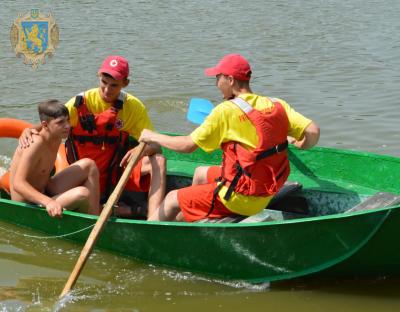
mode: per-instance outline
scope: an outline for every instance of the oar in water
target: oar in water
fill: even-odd
[[[197,124],[201,124],[204,120],[210,113],[214,107],[214,106],[209,100],[200,98],[192,98],[189,103],[189,105],[187,115],[187,119],[191,122]]]
[[[124,171],[118,183],[105,205],[100,215],[83,248],[76,264],[60,296],[61,299],[65,294],[67,294],[74,285],[78,278],[99,236],[99,235],[111,214],[113,205],[117,202],[121,194],[133,168],[138,161],[143,151],[146,144],[141,142],[130,159],[127,166]]]

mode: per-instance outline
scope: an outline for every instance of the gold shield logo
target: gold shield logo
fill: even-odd
[[[44,64],[46,55],[50,57],[54,54],[59,41],[59,31],[54,18],[51,13],[44,15],[37,9],[32,9],[30,13],[26,13],[25,15],[19,14],[17,18],[11,26],[10,39],[12,47],[18,57],[24,56],[24,63],[29,65],[31,64],[34,69],[40,64]]]

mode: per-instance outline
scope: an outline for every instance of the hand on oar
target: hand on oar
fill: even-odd
[[[61,298],[73,287],[81,272],[102,230],[105,225],[107,220],[111,214],[113,206],[118,200],[127,182],[131,172],[133,168],[139,160],[142,153],[146,145],[143,141],[135,150],[135,154],[133,154],[119,181],[114,190],[107,201],[100,215],[83,248],[76,264],[59,298]]]
[[[119,166],[122,167],[126,167],[130,160],[137,155],[137,150],[141,148],[141,146],[139,145],[127,151],[123,158],[121,160]],[[142,152],[141,154],[143,154]]]

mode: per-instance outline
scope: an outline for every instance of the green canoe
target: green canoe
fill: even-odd
[[[400,249],[397,242],[400,231],[400,219],[399,198],[390,194],[400,192],[400,158],[327,148],[317,148],[307,151],[300,150],[290,147],[289,154],[291,165],[291,174],[288,180],[302,183],[302,189],[288,195],[274,205],[274,209],[289,209],[293,213],[283,213],[276,210],[264,210],[258,220],[251,223],[251,219],[229,223],[202,222],[198,223],[154,222],[111,218],[104,229],[96,246],[103,249],[133,257],[141,261],[223,279],[244,280],[252,282],[275,281],[308,275],[313,273],[343,275],[384,275],[400,273]],[[66,211],[61,219],[50,218],[45,210],[39,207],[10,201],[4,191],[0,200],[0,219],[37,230],[52,235],[62,235],[76,232],[66,238],[82,243],[86,241],[90,230],[80,231],[95,223],[97,217]],[[195,168],[201,165],[219,164],[220,153],[207,154],[199,150],[192,154],[178,154],[164,149],[168,162],[168,187],[175,188],[189,185]],[[296,211],[298,204],[304,211]]]

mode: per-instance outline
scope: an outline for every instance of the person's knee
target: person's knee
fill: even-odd
[[[94,167],[97,167],[95,161],[89,158],[84,158],[79,161],[82,166],[82,167],[90,169]]]
[[[99,172],[96,164],[94,160],[88,158],[84,158],[80,160],[79,159],[79,164],[88,174],[95,175],[99,175]]]
[[[160,207],[155,212],[150,215],[149,216],[148,220],[151,221],[170,221],[174,220],[179,213],[180,211],[178,199],[178,190],[173,190],[168,193],[165,198]]]
[[[177,197],[178,199],[177,193],[178,195],[178,190],[172,190],[167,194],[165,198],[165,202],[167,202],[169,206],[179,206],[178,200]]]
[[[198,177],[204,175],[204,170],[205,172],[207,167],[205,166],[200,166],[196,168],[194,173],[194,177]]]
[[[208,167],[206,166],[201,166],[196,168],[194,173],[193,180],[193,184],[203,184],[207,183],[207,175]]]

